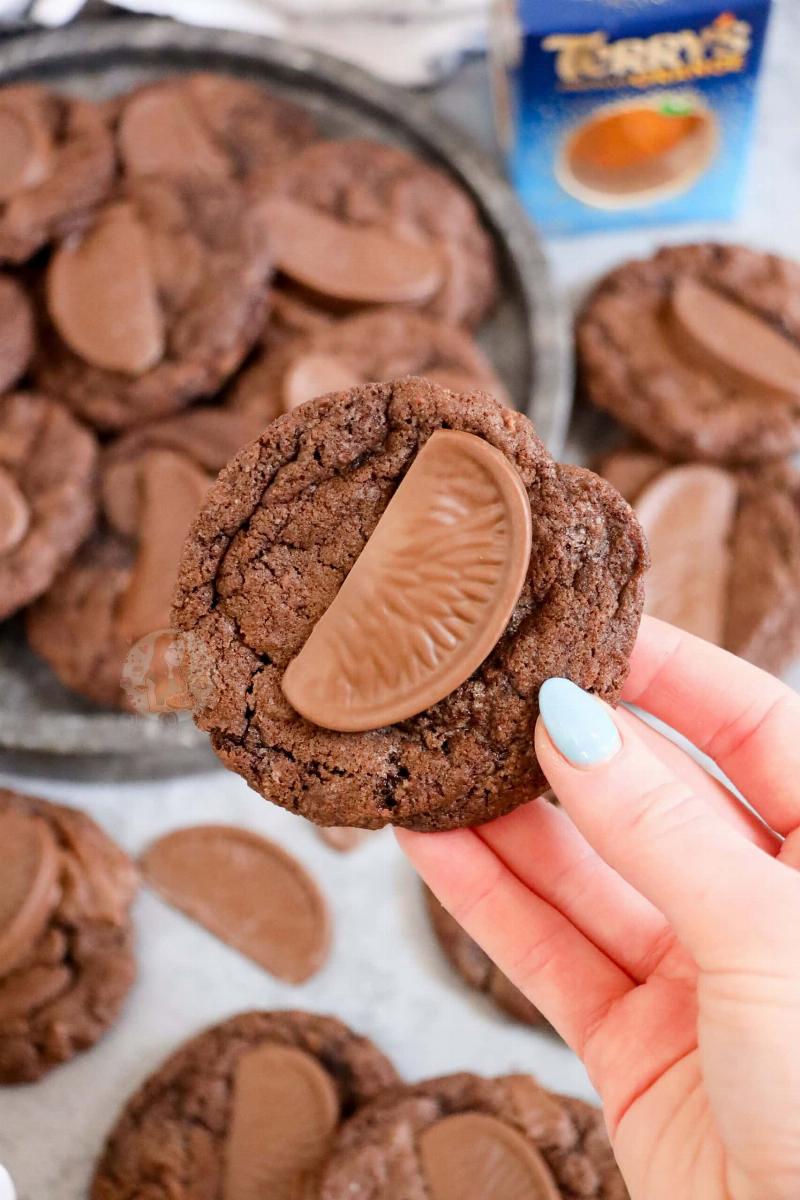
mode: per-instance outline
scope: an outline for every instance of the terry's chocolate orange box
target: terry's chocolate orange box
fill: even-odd
[[[545,231],[555,234],[682,220],[730,217],[736,209],[751,135],[757,81],[771,0],[747,0],[730,8],[716,0],[501,0],[495,5],[496,93],[498,120],[514,181],[531,215]]]

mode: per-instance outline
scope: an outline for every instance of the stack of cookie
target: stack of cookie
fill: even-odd
[[[206,73],[164,79],[100,104],[58,95],[37,84],[21,84],[0,89],[0,121],[4,156],[0,187],[0,620],[26,608],[27,639],[67,687],[101,706],[128,707],[119,679],[127,650],[144,635],[167,626],[179,548],[206,489],[221,467],[278,415],[325,391],[415,373],[460,391],[482,386],[503,398],[503,388],[472,334],[493,306],[498,282],[493,244],[471,201],[447,175],[400,149],[366,141],[326,141],[306,111],[248,81]]]
[[[601,281],[588,298],[577,324],[579,387],[589,401],[615,418],[631,437],[597,466],[632,504],[648,537],[653,563],[647,584],[646,610],[779,674],[800,652],[800,475],[789,457],[800,449],[800,264],[735,245],[698,244],[664,248],[648,260],[626,263]]]

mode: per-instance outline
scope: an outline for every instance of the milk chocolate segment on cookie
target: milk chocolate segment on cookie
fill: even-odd
[[[677,279],[671,289],[670,316],[682,350],[703,367],[739,388],[749,388],[780,396],[800,397],[800,346],[781,334],[756,313],[730,299],[692,276],[686,275]]]
[[[321,727],[344,732],[365,731],[390,725],[430,708],[466,680],[492,650],[506,626],[524,584],[530,556],[532,523],[529,499],[519,475],[503,453],[479,437],[462,431],[438,430],[428,439],[398,488],[340,590],[283,676],[282,691],[298,713]]]
[[[299,862],[271,842],[245,830],[227,826],[209,825],[178,830],[154,843],[145,854],[142,864],[145,877],[162,896],[223,940],[278,977],[292,983],[302,983],[321,967],[329,949],[329,918],[326,904],[314,881]]]
[[[170,603],[182,547],[192,521],[198,512],[210,484],[210,478],[185,456],[167,449],[158,448],[146,452],[141,469],[141,497],[139,515],[139,546],[130,582],[118,610],[118,624],[124,636],[134,641],[169,624]]]
[[[429,245],[397,236],[380,228],[350,226],[311,208],[287,199],[273,197],[264,204],[276,261],[280,269],[297,283],[333,300],[355,303],[420,303],[434,295],[442,284],[444,267],[440,254]]]
[[[2,859],[0,870],[0,975],[8,974],[26,955],[46,924],[58,899],[59,856],[56,840],[45,821],[12,808],[0,812],[0,852]]]
[[[464,1112],[443,1119],[428,1127],[419,1139],[420,1157],[431,1200],[486,1200],[490,1197],[506,1200],[560,1200],[561,1193],[545,1161],[531,1142],[510,1125],[493,1116],[475,1112]]]
[[[315,1058],[298,1048],[266,1042],[239,1058],[234,1077],[231,1122],[226,1146],[223,1200],[313,1200],[316,1173],[328,1155],[340,1113],[339,1099],[331,1077]]]
[[[47,302],[51,317],[62,338],[76,354],[95,366],[134,375],[142,374],[160,362],[164,352],[164,328],[147,235],[130,205],[121,203],[107,208],[92,228],[80,239],[66,241],[55,253],[47,274]]]
[[[14,477],[0,466],[0,556],[14,549],[24,539],[30,524],[30,508]]]
[[[723,469],[702,465],[685,465],[666,471],[645,489],[636,502],[635,509],[650,544],[652,563],[645,588],[645,611],[716,644],[722,645],[726,619],[731,562],[731,539],[736,510],[738,491],[734,477]]]
[[[0,146],[2,150],[0,157],[0,200],[4,200],[37,185],[46,177],[49,165],[48,142],[45,131],[38,127],[23,106],[18,107],[4,104],[0,97]]]
[[[118,130],[118,143],[125,168],[130,174],[171,176],[201,174],[214,179],[226,179],[232,174],[227,157],[216,145],[200,114],[191,103],[187,90],[157,86],[151,89],[144,89],[126,102]]]
[[[311,399],[333,392],[349,388],[361,382],[355,371],[345,362],[332,355],[312,352],[300,357],[290,365],[284,376],[282,383],[284,409],[288,411]]]

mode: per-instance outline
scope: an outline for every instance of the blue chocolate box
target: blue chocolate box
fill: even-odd
[[[771,0],[750,0],[730,6],[707,0],[522,0],[499,3],[495,28],[505,70],[497,73],[498,114],[514,182],[529,212],[546,233],[558,234],[682,220],[731,217],[736,210],[752,129],[756,88]]]

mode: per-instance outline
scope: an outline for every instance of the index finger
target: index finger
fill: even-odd
[[[622,698],[669,724],[715,761],[770,826],[785,836],[800,825],[800,700],[800,696],[771,675],[706,642],[651,617],[644,617]]]

